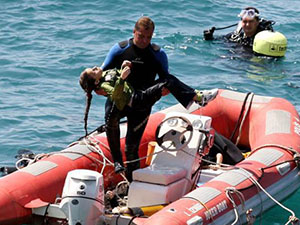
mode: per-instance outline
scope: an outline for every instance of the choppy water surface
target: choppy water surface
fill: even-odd
[[[288,49],[285,58],[278,60],[263,59],[243,54],[232,46],[219,41],[205,42],[202,38],[202,31],[212,26],[222,27],[235,23],[240,9],[248,5],[239,0],[229,1],[210,0],[198,1],[145,0],[135,1],[118,0],[114,1],[81,1],[46,0],[42,1],[28,0],[2,0],[0,10],[0,128],[0,165],[13,165],[15,161],[14,156],[19,149],[30,149],[37,153],[60,150],[84,134],[83,125],[83,116],[85,104],[84,94],[78,84],[78,76],[85,67],[100,65],[109,49],[114,43],[131,37],[134,23],[142,15],[150,16],[157,24],[153,41],[165,48],[169,58],[170,71],[188,84],[199,89],[216,87],[244,92],[254,92],[254,94],[282,97],[291,101],[300,112],[299,30],[300,6],[299,1],[286,1],[266,0],[250,3],[259,9],[264,18],[276,20],[275,29],[285,34],[288,40]],[[93,101],[89,122],[90,131],[103,123],[105,97],[96,96]],[[290,214],[276,206],[264,216],[260,223],[270,225],[284,224]],[[154,106],[153,111],[157,111],[177,103],[171,96],[167,96]],[[300,216],[296,203],[300,196],[300,190],[284,203]],[[222,35],[232,30],[216,31],[214,35]]]

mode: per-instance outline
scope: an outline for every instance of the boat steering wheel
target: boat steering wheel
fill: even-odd
[[[193,134],[193,127],[190,121],[187,119],[181,116],[174,116],[166,119],[161,122],[157,128],[155,137],[158,144],[163,150],[170,151],[176,151],[180,150],[184,148],[188,145],[192,138]],[[159,133],[162,128],[162,131],[167,130],[167,131],[162,134]]]

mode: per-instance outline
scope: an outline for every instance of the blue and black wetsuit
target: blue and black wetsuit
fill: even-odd
[[[140,141],[147,123],[153,105],[161,96],[161,91],[163,87],[167,87],[177,100],[187,108],[195,95],[194,89],[193,89],[179,81],[176,77],[168,73],[168,61],[166,53],[158,46],[153,44],[142,50],[133,44],[133,38],[114,45],[109,52],[101,67],[104,70],[115,68],[120,68],[124,60],[128,60],[132,62],[131,72],[126,80],[133,88],[143,94],[135,97],[140,98],[141,102],[145,102],[143,98],[149,99],[148,105],[143,104],[142,106],[126,107],[120,112],[111,100],[107,99],[105,107],[105,113],[106,131],[108,142],[110,147],[114,162],[118,162],[123,166],[122,154],[120,150],[120,133],[119,124],[122,117],[127,117],[127,130],[125,146],[125,152],[127,161],[135,160],[139,158],[138,152]],[[132,179],[132,171],[140,167],[139,161],[127,164],[127,177],[130,182]],[[155,80],[158,73],[159,79]],[[137,100],[133,102],[139,102],[139,98]]]
[[[156,74],[158,74],[160,78],[165,78],[165,74],[168,74],[168,61],[166,53],[162,49],[157,46],[153,44],[144,49],[139,48],[133,44],[133,38],[128,41],[124,41],[116,44],[112,47],[103,63],[101,67],[104,70],[116,68],[119,70],[124,60],[128,60],[132,62],[133,66],[131,69],[131,73],[127,80],[131,85],[135,89],[140,90],[144,90],[156,83],[155,82]]]

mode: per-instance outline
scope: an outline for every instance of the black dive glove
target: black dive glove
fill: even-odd
[[[204,39],[207,40],[213,40],[213,34],[216,28],[214,27],[212,27],[212,28],[208,30],[204,30],[203,34],[204,32]]]

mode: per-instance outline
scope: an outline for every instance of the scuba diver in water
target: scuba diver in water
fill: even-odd
[[[220,30],[229,28],[238,25],[235,31],[231,32],[226,35],[221,37],[229,42],[236,43],[258,56],[279,57],[284,56],[287,48],[287,40],[285,36],[279,32],[275,32],[272,26],[276,23],[271,20],[266,20],[260,17],[258,9],[251,7],[247,7],[242,10],[238,16],[242,19],[239,23],[235,24],[225,27],[219,28],[213,27],[210,29],[204,31],[204,40],[214,40],[213,34],[215,30]]]
[[[273,27],[271,26],[275,23],[274,21],[266,20],[260,17],[259,11],[256,8],[252,7],[247,7],[242,10],[238,16],[239,17],[241,18],[241,21],[237,24],[222,28],[218,28],[212,27],[211,29],[207,30],[204,31],[204,39],[207,40],[212,40],[214,39],[213,34],[215,30],[219,30],[228,28],[232,26],[238,25],[236,30],[224,36],[224,38],[230,42],[238,43],[244,46],[251,47],[253,46],[254,39],[256,34],[260,32],[260,31],[267,30],[273,31]]]
[[[257,33],[264,30],[268,30],[273,31],[273,27],[271,26],[275,23],[273,21],[269,21],[264,19],[260,19],[259,15],[259,11],[256,8],[252,7],[248,7],[244,9],[243,9],[238,16],[241,18],[239,25],[236,30],[226,35],[225,38],[232,42],[234,42],[242,44],[243,46],[247,46],[252,47],[253,45],[254,39]]]

